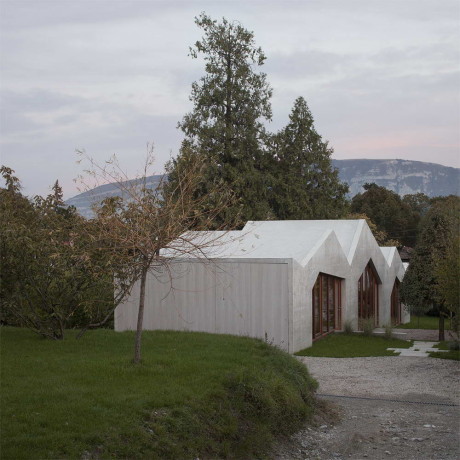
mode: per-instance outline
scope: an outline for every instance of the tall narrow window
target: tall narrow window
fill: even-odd
[[[359,307],[358,315],[360,320],[372,318],[374,319],[374,324],[377,325],[379,312],[378,284],[380,284],[379,278],[371,261],[367,265],[358,282],[358,309]]]
[[[315,339],[336,329],[341,329],[341,279],[327,274],[320,273],[316,281],[312,291],[312,306],[313,338]]]

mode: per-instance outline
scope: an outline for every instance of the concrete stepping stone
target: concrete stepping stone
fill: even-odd
[[[413,345],[408,348],[387,348],[387,350],[392,351],[399,353],[399,356],[427,357],[429,357],[429,352],[447,352],[447,350],[442,350],[433,347],[440,342],[415,341],[414,341]]]

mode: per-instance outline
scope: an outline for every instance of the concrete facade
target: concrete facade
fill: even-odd
[[[264,339],[292,353],[312,345],[312,290],[320,272],[340,279],[342,298],[342,328],[346,320],[358,328],[358,282],[367,264],[371,262],[381,282],[378,286],[379,294],[379,312],[377,323],[382,326],[390,321],[391,309],[391,293],[396,279],[402,281],[404,268],[396,248],[379,248],[365,220],[325,220],[321,221],[284,221],[248,222],[242,230],[225,233],[216,245],[205,248],[206,259],[191,256],[178,258],[174,253],[161,253],[165,257],[171,258],[170,270],[148,275],[144,329],[168,329],[244,335]],[[115,327],[117,331],[136,329],[139,282],[127,300],[116,308],[115,315]],[[216,232],[191,232],[186,238],[201,243]],[[402,307],[401,323],[410,319]]]

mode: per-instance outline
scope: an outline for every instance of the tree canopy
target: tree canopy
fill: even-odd
[[[437,199],[421,221],[421,232],[408,269],[403,281],[401,289],[401,295],[404,302],[411,310],[420,311],[426,311],[436,306],[440,312],[440,340],[444,340],[444,319],[450,310],[458,316],[459,283],[452,278],[452,273],[458,272],[458,246],[460,223],[460,197],[450,196],[443,199]]]
[[[296,100],[289,118],[291,122],[274,137],[274,155],[276,159],[274,168],[275,184],[273,190],[273,207],[274,213],[278,219],[330,219],[343,217],[347,208],[346,194],[348,190],[347,185],[340,182],[338,175],[338,170],[333,168],[331,162],[331,155],[333,151],[317,132],[314,127],[314,119],[304,98],[299,96]]]
[[[364,192],[354,196],[351,202],[351,212],[366,214],[377,226],[381,230],[387,233],[390,238],[399,241],[404,245],[413,247],[415,244],[420,215],[408,204],[409,198],[404,200],[396,193],[374,183],[364,185]]]
[[[202,183],[197,192],[204,194],[221,180],[230,186],[238,200],[233,207],[226,209],[223,216],[217,216],[216,226],[232,217],[243,222],[248,220],[334,218],[342,217],[346,210],[345,195],[348,187],[339,181],[337,171],[332,168],[330,155],[333,151],[315,130],[311,113],[305,100],[301,97],[296,100],[290,117],[290,123],[276,135],[267,132],[264,123],[270,121],[272,114],[270,102],[272,91],[263,72],[257,71],[265,62],[265,56],[260,47],[256,47],[253,34],[238,23],[229,22],[225,18],[219,22],[202,13],[195,22],[203,31],[203,38],[191,48],[191,57],[202,56],[205,62],[205,75],[197,82],[193,83],[190,99],[193,103],[193,110],[184,116],[179,125],[185,136],[179,156],[166,167],[170,182],[175,188],[176,168],[185,166],[195,157],[201,157],[206,165]]]
[[[238,23],[229,22],[225,18],[220,23],[203,13],[194,22],[203,30],[204,36],[189,50],[192,58],[204,57],[206,74],[199,81],[193,83],[190,99],[193,103],[193,110],[185,115],[179,126],[186,136],[179,157],[170,164],[168,170],[171,182],[175,181],[174,170],[179,163],[187,163],[192,155],[204,157],[206,164],[204,179],[201,189],[204,194],[222,180],[231,185],[234,192],[240,200],[233,209],[226,209],[226,217],[219,219],[224,222],[232,211],[235,215],[241,213],[244,220],[255,219],[265,219],[271,216],[268,200],[268,180],[267,156],[263,147],[266,134],[263,121],[272,119],[270,100],[272,91],[266,80],[266,75],[256,70],[264,64],[265,56],[261,49],[256,47],[253,33],[247,30]]]

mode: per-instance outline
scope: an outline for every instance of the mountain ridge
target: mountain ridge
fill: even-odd
[[[383,160],[379,159],[350,159],[340,160],[332,159],[332,165],[339,170],[340,180],[349,184],[349,198],[364,191],[362,187],[365,183],[375,183],[397,193],[402,196],[407,194],[424,193],[430,197],[452,195],[460,195],[460,169],[427,162],[398,159]],[[99,202],[110,196],[122,195],[120,187],[115,183],[101,185],[93,189],[79,194],[67,200],[66,205],[75,206],[78,212],[85,217],[90,218],[93,214],[91,208],[92,204]],[[156,187],[161,182],[162,174],[146,177],[146,186],[152,188]],[[135,180],[128,181],[131,185]]]

